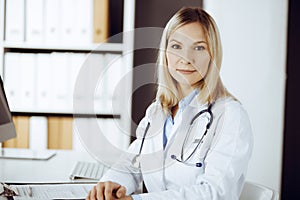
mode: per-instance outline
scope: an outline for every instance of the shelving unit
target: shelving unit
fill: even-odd
[[[133,58],[134,36],[132,31],[134,28],[135,0],[120,0],[108,1],[112,4],[122,4],[123,9],[122,12],[122,24],[117,25],[123,27],[122,32],[132,32],[129,34],[125,34],[112,41],[106,43],[78,44],[75,42],[72,44],[60,44],[17,42],[11,42],[5,41],[6,15],[6,2],[10,0],[0,0],[0,74],[3,79],[5,85],[5,73],[7,69],[5,69],[5,57],[6,53],[17,53],[24,54],[28,53],[35,54],[56,52],[65,53],[84,53],[88,54],[92,53],[101,54],[116,54],[122,57],[122,67],[127,68],[122,72],[126,72],[126,84],[123,85],[126,87],[126,94],[121,94],[124,95],[116,100],[121,104],[124,99],[128,100],[126,103],[128,104],[127,109],[120,109],[118,113],[97,112],[93,114],[98,118],[112,118],[121,120],[122,127],[126,133],[130,133],[131,115],[131,102],[132,78]],[[73,117],[73,111],[53,109],[37,109],[19,108],[17,109],[12,109],[12,114],[16,116],[42,116],[49,117],[53,116],[60,117]],[[90,113],[79,113],[76,117],[90,117]],[[111,23],[109,28],[114,29],[114,23]],[[122,144],[125,146],[129,144],[129,140]],[[115,16],[115,13],[111,14]],[[123,41],[117,41],[121,39]]]
[[[104,52],[111,52],[122,53],[123,49],[123,44],[121,43],[102,43],[101,45],[97,44],[85,45],[67,45],[63,44],[58,46],[59,45],[42,45],[34,44],[20,43],[22,44],[5,42],[2,44],[2,48],[7,49],[12,49],[17,50],[21,52],[23,49],[40,50],[61,51],[70,51],[68,52],[77,51],[83,51]]]

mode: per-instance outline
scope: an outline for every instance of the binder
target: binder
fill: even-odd
[[[51,92],[53,96],[53,110],[60,112],[71,111],[66,108],[70,107],[68,105],[67,97],[68,91],[68,84],[70,83],[69,76],[70,72],[69,74],[67,63],[68,63],[67,58],[68,53],[61,53],[55,52],[51,54],[51,60],[53,71],[53,79],[52,77],[53,83],[52,92]]]
[[[25,21],[24,22],[25,16],[25,0],[9,0],[7,1],[6,2],[6,21],[5,26],[6,24],[5,31],[5,40],[9,42],[23,42],[25,34],[24,32],[25,25],[24,27]]]
[[[61,141],[60,140],[60,136],[59,138],[60,132],[59,117],[48,117],[48,149],[59,149]]]
[[[105,53],[105,69],[106,67],[105,74],[105,85],[107,88],[107,100],[106,98],[109,113],[119,113],[120,111],[120,104],[116,102],[121,99],[118,98],[120,98],[118,94],[120,94],[122,90],[122,86],[125,85],[121,82],[122,80],[122,76],[124,75],[125,67],[123,66],[123,62],[122,55],[118,54],[107,53],[106,55]]]
[[[27,116],[14,116],[13,119],[14,124],[16,129],[17,135],[17,137],[13,139],[6,141],[3,146],[5,147],[12,148],[28,148],[29,146],[29,125],[30,127],[29,121],[29,117]]]
[[[64,149],[72,149],[72,144],[73,138],[72,140],[73,132],[73,119],[70,117],[65,117],[61,119],[61,138],[62,144],[61,148]]]
[[[9,106],[12,111],[15,111],[21,108],[21,95],[20,88],[19,88],[21,84],[20,73],[20,53],[5,53],[4,58],[4,85],[6,92],[8,102]]]
[[[33,150],[46,150],[47,148],[47,134],[48,136],[47,130],[48,132],[47,123],[47,117],[43,117],[32,116],[29,120],[30,124],[29,139],[29,148]]]
[[[108,37],[109,30],[108,32],[109,26],[109,0],[94,0],[93,25],[94,23],[93,32],[93,39],[94,43],[98,43],[105,42],[105,41]]]
[[[90,54],[88,58],[88,63],[89,75],[91,81],[92,79],[92,82],[90,82],[88,87],[93,90],[91,93],[91,101],[87,102],[92,102],[93,106],[93,109],[94,113],[101,113],[105,112],[106,106],[104,103],[103,98],[104,100],[106,94],[104,90],[103,89],[103,84],[102,86],[103,81],[102,76],[103,78],[104,70],[104,58],[103,54],[93,53],[95,54]]]
[[[26,42],[37,44],[41,44],[44,40],[44,1],[40,0],[26,0],[26,39],[25,37]]]
[[[44,0],[45,6],[45,15],[44,13],[45,19],[45,43],[53,45],[58,44],[61,42],[61,0]]]
[[[80,77],[79,75],[80,80],[77,80],[76,85],[75,91],[74,104],[75,108],[74,106],[74,112],[79,113],[83,113],[90,114],[94,113],[94,108],[95,88],[97,83],[98,77],[101,72],[101,55],[100,57],[98,53],[89,53],[91,54],[87,54],[86,58],[80,71]]]
[[[79,74],[81,69],[82,68],[87,56],[85,53],[73,53],[69,56],[71,56],[70,61],[71,62],[70,67],[71,65],[70,73],[71,79],[70,83],[71,83],[69,97],[71,101],[71,110],[74,111],[74,101],[79,101],[81,97],[81,94],[76,90],[79,89],[74,87],[81,87],[77,85],[76,84],[79,78]]]
[[[72,140],[73,130],[73,119],[70,117],[48,117],[48,148],[51,149],[72,149],[72,144],[73,138]]]
[[[46,53],[40,53],[36,55],[37,57],[36,78],[36,107],[37,111],[53,110],[52,109],[52,105],[53,97],[52,93],[53,87],[52,89],[53,81],[51,63],[51,58],[50,54]]]
[[[61,3],[61,9],[62,7],[61,13],[62,33],[62,38],[61,38],[63,43],[70,44],[78,41],[75,41],[80,38],[76,38],[76,26],[78,25],[76,21],[77,17],[76,8],[77,4],[77,0],[62,0]]]
[[[77,22],[75,27],[76,29],[76,43],[79,44],[91,44],[93,41],[93,0],[77,0],[77,7],[76,14],[77,18],[76,22]]]
[[[20,82],[21,82],[19,86],[20,94],[20,104],[21,110],[24,111],[34,110],[35,109],[36,101],[35,103],[36,98],[35,94],[36,88],[35,80],[36,76],[35,75],[36,69],[36,65],[35,54],[27,53],[21,53],[20,58]]]

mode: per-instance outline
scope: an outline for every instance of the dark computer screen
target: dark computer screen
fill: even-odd
[[[12,119],[8,104],[6,97],[2,80],[1,75],[0,77],[0,142],[3,142],[9,139],[16,137],[16,133],[14,125]]]

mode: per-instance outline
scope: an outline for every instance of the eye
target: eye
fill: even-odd
[[[181,49],[180,45],[176,44],[174,44],[170,46],[174,49]]]
[[[205,49],[205,47],[203,46],[196,46],[194,49],[198,51],[206,50]]]

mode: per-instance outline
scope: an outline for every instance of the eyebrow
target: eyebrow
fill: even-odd
[[[200,40],[202,41],[197,41],[192,44],[198,44],[203,43],[208,44],[206,43],[208,42],[204,41]],[[175,39],[171,39],[170,42],[174,41],[180,44],[183,44],[181,42]]]
[[[172,38],[169,42],[175,41],[176,42],[182,44],[182,43],[177,40],[173,39]]]
[[[207,44],[207,42],[205,41],[197,41],[193,43],[196,44],[203,43]]]

